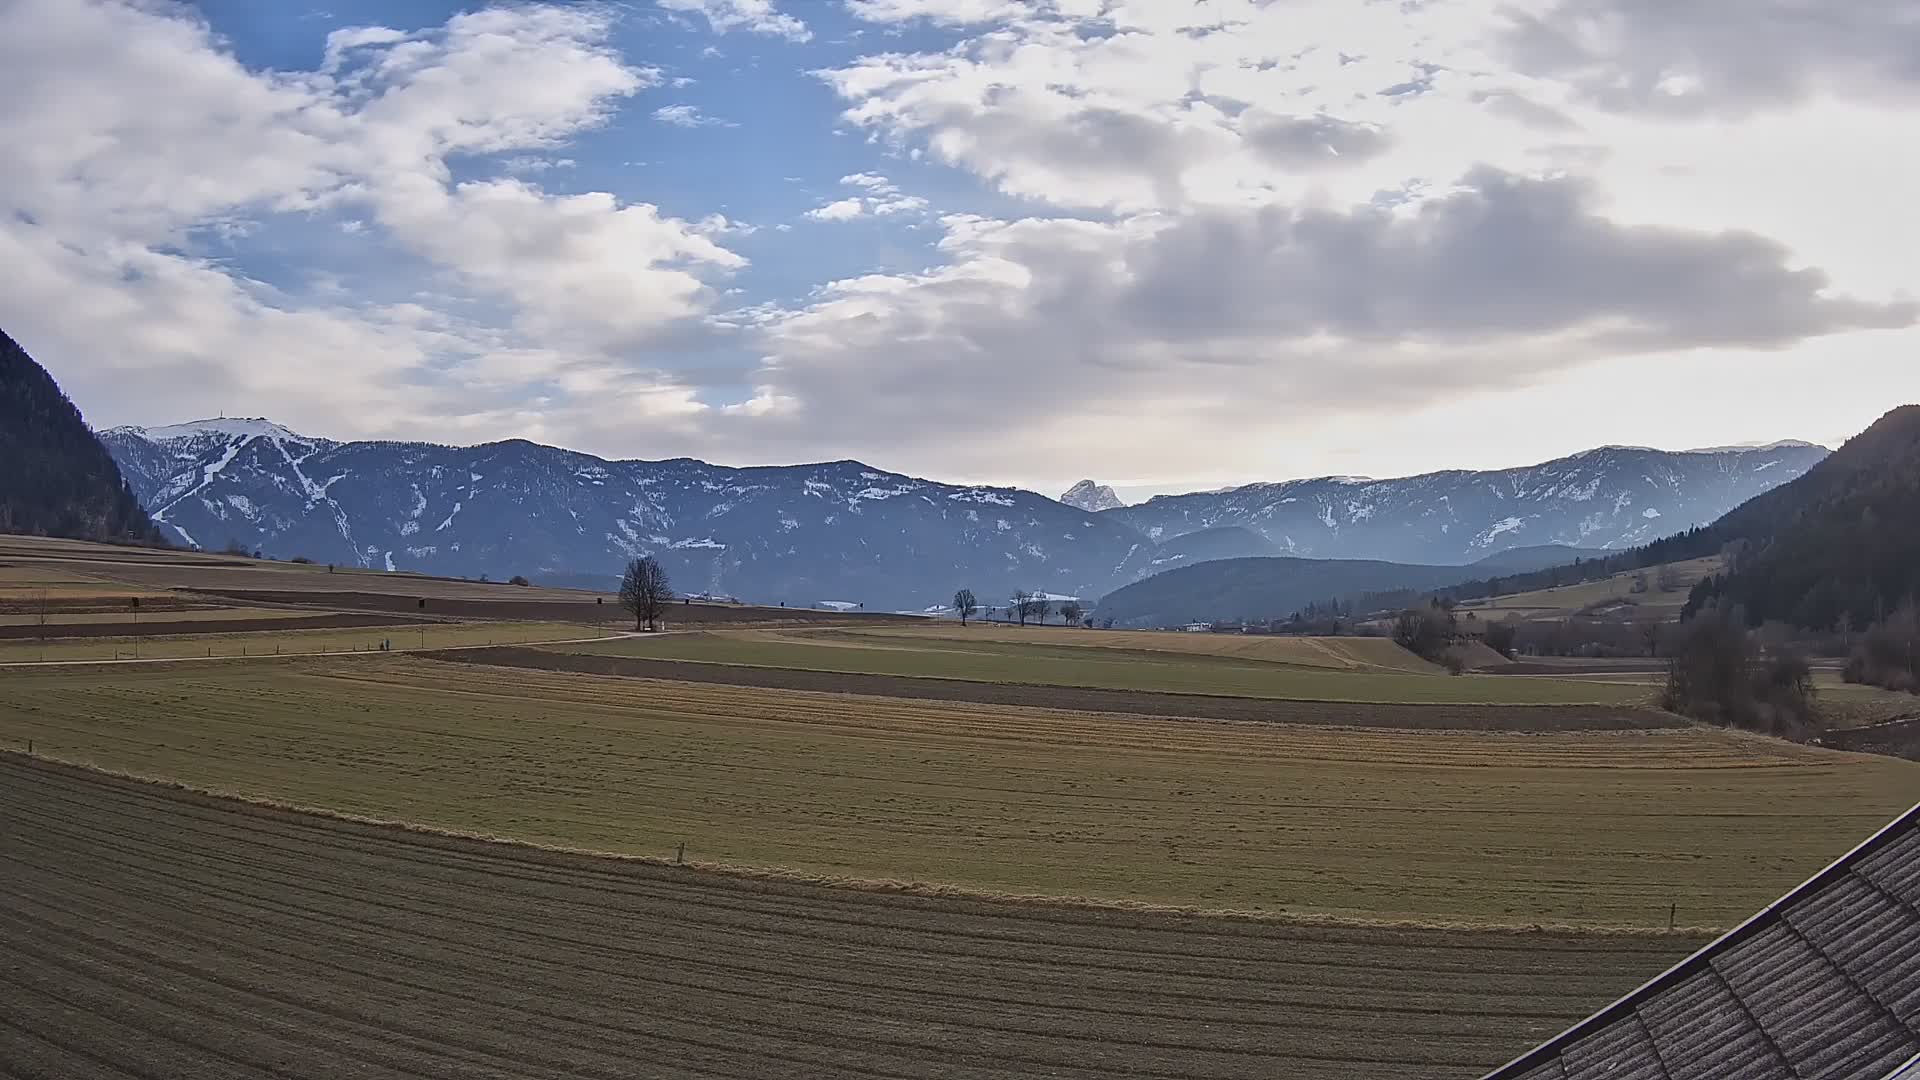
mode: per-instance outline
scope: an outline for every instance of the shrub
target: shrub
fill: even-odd
[[[524,586],[529,586],[530,582],[527,578],[521,575],[515,575],[509,579],[509,585]]]
[[[290,560],[292,563],[309,565],[313,564],[313,560],[303,555],[295,555]]]
[[[1405,609],[1394,621],[1393,637],[1396,643],[1423,658],[1438,663],[1453,635],[1453,626],[1450,614],[1437,607]]]
[[[1510,660],[1513,656],[1518,632],[1511,623],[1504,621],[1489,622],[1484,633],[1484,641],[1488,646]]]
[[[1740,728],[1795,739],[1805,739],[1818,728],[1812,705],[1814,690],[1808,661],[1797,653],[1782,651],[1763,659],[1739,612],[1707,607],[1683,628],[1672,648],[1667,685],[1662,700],[1662,707],[1707,723]]]

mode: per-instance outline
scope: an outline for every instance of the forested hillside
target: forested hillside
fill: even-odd
[[[0,331],[0,532],[157,544],[159,537],[151,521],[128,489],[115,462],[50,375],[9,336]]]
[[[1778,620],[1813,629],[1862,628],[1913,599],[1920,588],[1920,405],[1896,408],[1799,479],[1743,504],[1709,529],[1708,546],[1734,542],[1736,558],[1730,573],[1701,582],[1689,601],[1689,613],[1710,602],[1744,608],[1749,622]]]

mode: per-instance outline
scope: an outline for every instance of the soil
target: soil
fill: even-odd
[[[459,599],[427,597],[422,607],[421,597],[388,593],[283,591],[235,589],[202,589],[194,591],[246,604],[263,604],[408,613],[419,616],[473,620],[531,621],[630,626],[633,618],[609,596],[604,604],[571,600]],[[695,603],[676,603],[668,608],[663,620],[669,625],[785,625],[918,622],[908,617],[877,614],[848,614],[800,609],[771,608]]]
[[[1295,1080],[1477,1076],[1601,1005],[1699,944],[1681,936],[1351,927],[980,901],[827,888],[447,837],[235,802],[0,753],[0,1075],[5,1076],[474,1078],[942,1077],[946,1080],[1289,1077]]]
[[[1312,702],[828,672],[567,653],[515,647],[424,652],[417,655],[436,660],[605,675],[781,689],[1115,713],[1275,723],[1393,728],[1528,731],[1627,730],[1685,726],[1681,718],[1651,710],[1601,706],[1440,705]]]
[[[37,625],[0,625],[0,640],[29,640],[39,638],[44,628],[48,640],[83,638],[227,635],[265,631],[338,629],[415,624],[420,620],[385,615],[344,612],[303,617],[183,621],[141,620],[136,627],[131,621],[104,623],[59,623],[41,627]]]

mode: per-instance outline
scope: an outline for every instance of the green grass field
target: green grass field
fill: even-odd
[[[693,861],[795,871],[828,879],[911,880],[987,893],[1080,896],[1207,908],[1469,922],[1664,925],[1672,903],[1682,925],[1730,925],[1808,875],[1920,795],[1920,765],[1702,729],[1556,734],[1377,731],[1219,723],[684,684],[442,664],[400,656],[0,672],[0,740],[50,756],[308,806],[581,848],[664,856],[683,841]]]
[[[998,640],[967,641],[944,635],[916,641],[912,635],[726,633],[722,632],[625,639],[559,647],[564,651],[835,672],[1333,702],[1467,704],[1639,704],[1651,699],[1647,686],[1565,678],[1424,675],[1381,670],[1349,671],[1246,659],[1242,657]]]

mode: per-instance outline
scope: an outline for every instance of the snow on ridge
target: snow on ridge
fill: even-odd
[[[305,442],[313,441],[265,418],[254,417],[250,418],[214,418],[154,427],[131,426],[117,430],[136,432],[153,442],[212,435],[249,438],[259,436]]]
[[[1820,444],[1798,439],[1786,439],[1767,442],[1746,443],[1688,449],[1677,452],[1688,454],[1706,454],[1772,452],[1787,449],[1827,449]]]

